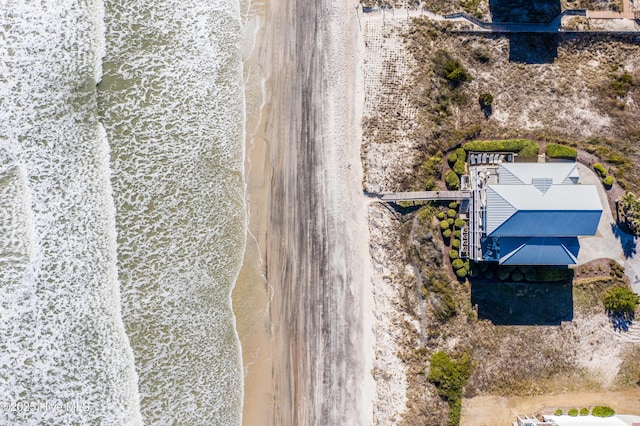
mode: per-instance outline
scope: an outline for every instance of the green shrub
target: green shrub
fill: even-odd
[[[573,417],[577,417],[579,412],[578,412],[577,408],[573,408],[568,411],[568,415]]]
[[[463,66],[459,59],[455,58],[447,52],[442,50],[440,50],[435,53],[433,61],[433,67],[435,74],[447,81],[451,87],[455,89],[463,83],[472,80],[471,76],[467,70]]]
[[[600,163],[596,163],[593,167],[599,177],[603,178],[607,175],[607,171],[605,167]]]
[[[451,201],[453,202],[450,202],[448,206],[450,210],[451,209],[457,210],[458,206],[458,203],[455,201]]]
[[[610,92],[615,96],[624,98],[634,84],[632,75],[629,72],[625,71],[620,75],[612,77],[609,83]]]
[[[455,173],[460,176],[464,174],[465,172],[465,164],[466,164],[464,160],[458,159],[453,166],[453,168],[452,168]]]
[[[626,192],[620,199],[619,204],[620,209],[624,217],[624,221],[630,232],[636,235],[640,235],[640,200],[637,199],[634,194],[630,192]]]
[[[458,257],[458,251],[454,249],[453,249],[449,251],[449,256],[451,260],[457,259]]]
[[[455,249],[459,249],[461,243],[459,239],[454,239],[452,243],[452,247]]]
[[[602,180],[602,182],[605,188],[610,189],[612,186],[614,182],[614,178],[610,175],[606,175]]]
[[[464,267],[465,263],[462,259],[456,259],[452,261],[452,267],[457,270],[463,267]]]
[[[467,275],[468,274],[468,270],[464,267],[463,268],[457,269],[456,272],[455,271],[457,277],[461,278],[465,278]]]
[[[554,413],[554,415],[559,416],[560,416],[564,413],[563,412],[561,409],[557,409]]]
[[[597,406],[593,408],[592,413],[593,416],[605,418],[605,417],[609,417],[614,416],[615,412],[611,407],[605,406]]]
[[[455,222],[454,218],[449,217],[447,220],[450,226],[453,226]]]
[[[613,313],[626,313],[633,314],[638,304],[640,304],[640,296],[635,293],[631,290],[625,287],[616,286],[608,289],[603,296],[603,303],[606,310]]]
[[[445,229],[442,233],[442,234],[445,239],[449,239],[451,237],[452,233],[450,229]],[[448,222],[447,223],[448,225]]]
[[[477,141],[469,142],[463,146],[467,152],[471,151],[480,152],[517,152],[522,157],[533,157],[537,156],[539,149],[539,144],[536,143],[530,140],[522,139],[512,139],[510,140],[501,140]]]
[[[447,156],[447,160],[450,166],[452,166],[454,165],[458,158],[456,154],[457,153],[452,153]]]
[[[456,229],[453,233],[454,237],[459,239],[461,236],[461,231],[460,229]]]
[[[500,280],[504,280],[508,279],[510,275],[510,271],[507,269],[503,267],[499,267],[497,273],[497,275]]]
[[[440,226],[442,231],[449,229],[449,224],[448,220],[443,220],[441,221],[440,222]]]
[[[591,413],[590,412],[588,408],[582,408],[580,411],[579,415],[582,416],[587,416]]]
[[[460,229],[464,227],[466,223],[467,222],[463,219],[458,218],[457,220],[456,218],[454,224],[456,228]]]
[[[447,186],[448,189],[452,189],[455,190],[459,189],[460,185],[460,179],[458,175],[455,171],[451,170],[449,170],[445,175],[445,182]]]
[[[444,220],[446,216],[444,212],[438,212],[436,216],[439,220]]]
[[[457,148],[455,151],[456,156],[458,161],[463,160],[461,161],[466,161],[466,150],[465,152],[464,148]]]
[[[460,421],[461,404],[463,388],[466,384],[470,374],[471,366],[471,357],[469,353],[464,353],[454,358],[443,352],[440,351],[433,354],[430,358],[430,368],[427,380],[436,386],[439,396],[446,401],[450,405],[449,416],[449,425],[459,425]]]
[[[494,98],[493,97],[490,93],[483,93],[479,95],[479,102],[481,106],[481,107],[485,108],[491,106],[493,102]]]
[[[455,218],[457,215],[457,211],[453,209],[448,209],[447,213],[447,217],[450,218]]]
[[[546,148],[546,156],[553,158],[562,158],[575,159],[577,156],[577,150],[573,148],[568,147],[552,143],[549,143]]]
[[[518,268],[511,273],[511,279],[518,282],[522,280],[523,279],[523,275],[521,271]]]

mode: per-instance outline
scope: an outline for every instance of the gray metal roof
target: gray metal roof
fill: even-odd
[[[579,175],[578,174],[576,162],[559,162],[557,163],[501,163],[498,168],[499,184],[513,185],[514,184],[532,184],[534,180],[547,179],[551,179],[553,185],[577,183]]]

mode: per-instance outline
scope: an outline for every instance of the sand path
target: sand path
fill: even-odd
[[[266,76],[265,99],[257,131],[248,145],[251,168],[248,185],[251,218],[250,227],[264,262],[262,268],[266,282],[256,284],[256,291],[268,293],[268,317],[261,332],[268,338],[255,337],[252,344],[259,348],[266,341],[271,346],[245,356],[246,374],[244,424],[278,425],[371,424],[371,403],[374,386],[370,372],[373,354],[370,299],[371,265],[368,249],[367,200],[362,193],[362,173],[360,157],[360,112],[356,105],[362,89],[357,87],[358,22],[354,3],[322,1],[318,2],[287,0],[266,5],[265,18],[252,66]]]

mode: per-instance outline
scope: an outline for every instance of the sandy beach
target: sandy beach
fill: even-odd
[[[260,91],[263,101],[258,108],[248,98],[247,147],[247,178],[250,230],[244,267],[234,294],[234,309],[238,318],[238,329],[242,341],[245,372],[244,425],[370,424],[375,386],[371,374],[373,347],[371,296],[371,265],[368,245],[367,200],[362,191],[362,170],[360,156],[360,123],[362,91],[358,84],[358,23],[355,5],[344,2],[305,3],[290,1],[266,4],[254,48],[246,63],[249,93]]]

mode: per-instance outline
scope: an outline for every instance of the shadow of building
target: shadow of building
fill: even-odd
[[[572,321],[574,313],[572,287],[571,282],[553,283],[525,283],[503,282],[486,280],[478,281],[473,280],[471,286],[471,301],[473,305],[477,305],[479,319],[486,319],[497,325],[558,326],[564,321]]]
[[[561,14],[561,5],[559,0],[490,0],[489,5],[493,23],[517,23],[525,25],[536,24],[551,24],[553,32],[540,33],[536,32],[527,32],[511,33],[507,36],[510,44],[509,61],[530,64],[541,64],[554,62],[558,54],[559,36],[557,32],[560,26],[560,19],[553,20]]]

